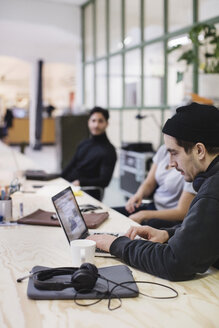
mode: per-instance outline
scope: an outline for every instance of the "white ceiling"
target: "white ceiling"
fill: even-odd
[[[55,61],[75,64],[81,47],[80,18],[80,9],[77,4],[82,4],[87,0],[30,0],[31,4],[27,5],[26,0],[21,0],[19,8],[17,8],[16,0],[11,0],[7,2],[0,0],[3,4],[0,13],[0,56],[11,56],[30,61],[35,61],[36,58],[41,58],[47,61]]]
[[[21,0],[19,8],[15,7],[17,0],[11,0],[7,2],[0,0],[0,45],[0,95],[4,93],[2,88],[11,87],[18,85],[27,85],[31,71],[31,64],[42,58],[45,63],[54,64],[53,69],[59,65],[63,64],[63,74],[66,78],[62,85],[66,85],[66,79],[72,82],[72,76],[76,77],[76,73],[73,67],[77,67],[80,62],[81,41],[80,26],[80,9],[77,7],[88,0],[30,0],[31,4],[27,6],[25,0]],[[1,6],[2,2],[5,6]],[[14,13],[16,8],[16,14]]]

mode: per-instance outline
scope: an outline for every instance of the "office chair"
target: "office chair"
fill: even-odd
[[[96,199],[100,201],[102,201],[104,194],[104,188],[99,186],[81,186],[81,190],[85,191],[86,193],[90,195]]]

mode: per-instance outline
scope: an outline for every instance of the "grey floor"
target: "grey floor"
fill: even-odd
[[[58,160],[55,146],[43,146],[41,150],[34,150],[29,147],[29,146],[25,148],[25,154],[38,164],[41,169],[43,169],[49,173],[58,172]],[[119,186],[119,178],[113,177],[110,183],[110,184],[105,190],[103,202],[107,205],[111,207],[124,205],[126,201],[124,196]],[[19,147],[12,147],[15,149],[20,150]]]

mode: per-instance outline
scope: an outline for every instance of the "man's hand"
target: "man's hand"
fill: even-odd
[[[97,248],[99,248],[107,252],[109,252],[110,247],[113,242],[117,237],[111,235],[105,234],[99,234],[95,235],[88,236],[87,239],[94,240],[96,243]]]
[[[148,212],[147,210],[143,210],[141,211],[140,211],[136,213],[129,216],[129,218],[138,223],[141,224],[141,222],[145,219],[149,219],[150,217],[149,215],[148,217]]]
[[[130,228],[125,235],[131,239],[133,240],[137,235],[143,238],[153,242],[157,242],[162,243],[166,242],[169,238],[168,232],[164,230],[160,230],[153,228],[149,226],[143,226],[139,227],[130,227]]]
[[[142,201],[142,197],[140,197],[140,196],[136,194],[130,198],[126,204],[125,209],[126,207],[126,210],[130,213],[134,212],[135,208],[138,208],[140,205]]]
[[[157,212],[156,210],[144,210],[137,212],[129,216],[129,218],[138,223],[141,224],[143,220],[147,220],[151,219],[156,218]]]

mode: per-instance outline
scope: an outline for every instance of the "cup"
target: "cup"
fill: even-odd
[[[12,199],[10,198],[6,200],[0,200],[0,213],[1,221],[5,222],[9,222],[12,218]]]
[[[96,247],[96,242],[92,240],[84,239],[79,239],[77,240],[71,241],[70,245],[71,247],[72,261],[73,267],[79,267],[84,263],[89,263],[94,264],[95,251]]]

